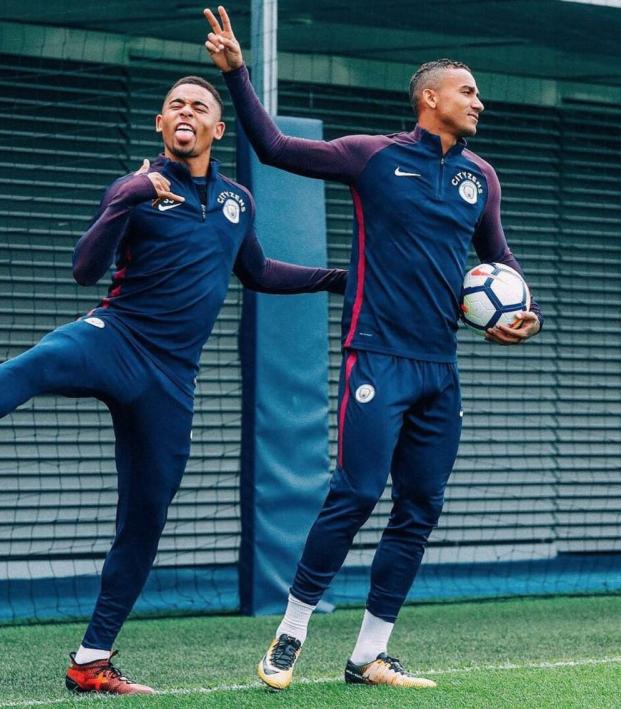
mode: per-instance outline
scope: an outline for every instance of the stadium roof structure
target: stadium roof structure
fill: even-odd
[[[483,98],[523,104],[554,106],[569,102],[613,107],[621,103],[621,59],[618,40],[621,35],[621,2],[610,0],[459,0],[387,0],[381,3],[359,0],[301,0],[280,0],[278,7],[278,73],[279,79],[403,91],[414,69],[424,62],[446,56],[466,63],[474,70]],[[208,27],[195,0],[107,0],[106,4],[75,0],[5,0],[0,6],[0,45],[3,52],[120,64],[169,62],[197,67],[205,61],[203,43]],[[253,58],[250,49],[251,4],[261,5],[261,0],[232,0],[226,4],[249,64]]]
[[[353,8],[350,0],[280,0],[278,44],[280,52],[334,56],[414,65],[441,56],[451,56],[466,62],[475,70],[542,79],[551,79],[621,87],[621,67],[619,47],[621,32],[621,9],[618,2],[586,2],[574,0],[414,0],[358,0]],[[200,20],[201,5],[192,0],[108,0],[104,3],[62,0],[51,3],[46,0],[3,0],[0,21],[57,26],[186,42],[202,42],[205,33]],[[241,42],[249,47],[250,1],[226,3]]]

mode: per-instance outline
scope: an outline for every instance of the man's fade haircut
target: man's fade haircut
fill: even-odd
[[[411,104],[415,114],[418,114],[418,108],[422,95],[422,91],[426,88],[435,88],[442,72],[448,69],[464,69],[471,73],[470,67],[461,62],[446,58],[443,58],[422,64],[411,78],[409,86],[409,96]]]
[[[166,94],[163,103],[165,105],[171,93],[180,85],[187,84],[197,85],[205,89],[212,94],[218,105],[222,116],[223,111],[223,103],[220,95],[216,88],[209,82],[201,77],[193,75],[189,75],[178,79],[170,88]]]

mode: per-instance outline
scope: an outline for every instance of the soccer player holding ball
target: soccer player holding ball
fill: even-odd
[[[71,691],[122,694],[152,694],[152,688],[130,681],[111,662],[111,648],[151,569],[170,503],[181,482],[189,452],[195,381],[201,350],[212,329],[227,292],[231,271],[249,288],[266,293],[289,294],[320,291],[344,292],[346,271],[303,267],[266,259],[254,232],[254,206],[250,192],[220,173],[217,162],[211,159],[212,144],[223,136],[222,102],[215,88],[202,78],[189,76],[178,80],[166,95],[155,125],[163,139],[164,151],[151,165],[147,159],[138,171],[120,178],[108,188],[90,227],[76,244],[73,274],[80,285],[92,285],[105,275],[113,262],[117,268],[106,298],[88,314],[47,334],[35,347],[0,366],[0,417],[39,393],[97,397],[109,407],[115,429],[118,494],[116,535],[102,569],[101,588],[89,626],[77,653],[72,653],[65,683]]]
[[[456,334],[462,282],[471,241],[481,261],[505,264],[522,273],[507,245],[500,221],[500,185],[492,166],[467,149],[464,138],[475,134],[483,107],[473,74],[465,64],[445,59],[423,64],[410,80],[410,99],[418,120],[415,130],[387,136],[352,135],[328,142],[299,139],[283,135],[263,108],[254,91],[226,11],[219,6],[219,19],[209,10],[204,11],[211,28],[206,45],[212,60],[222,70],[245,132],[262,162],[303,175],[340,181],[351,187],[355,217],[353,246],[343,314],[343,354],[338,407],[339,434],[337,463],[327,498],[309,534],[290,591],[286,613],[258,669],[259,678],[275,689],[288,687],[312,612],[344,560],[354,537],[373,510],[391,474],[393,509],[372,563],[371,586],[360,633],[345,670],[346,682],[414,687],[435,686],[432,681],[414,676],[387,652],[387,644],[400,609],[415,578],[429,536],[441,513],[445,488],[456,457],[461,428],[461,402],[456,357]],[[540,331],[542,317],[536,302],[519,314],[520,328],[500,324],[486,331],[487,340],[502,345],[519,345]]]

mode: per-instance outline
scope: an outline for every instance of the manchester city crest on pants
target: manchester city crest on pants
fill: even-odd
[[[224,202],[223,209],[224,216],[232,223],[235,224],[239,223],[240,215],[240,207],[238,203],[234,200],[229,198]]]
[[[360,403],[368,403],[374,398],[375,394],[375,388],[370,384],[364,384],[359,386],[356,390],[355,395],[355,399]]]
[[[104,321],[99,318],[95,317],[88,317],[84,319],[84,323],[85,322],[97,328],[101,329],[105,327],[105,325]]]

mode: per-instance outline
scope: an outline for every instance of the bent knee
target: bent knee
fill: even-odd
[[[372,511],[378,502],[382,494],[383,490],[367,489],[359,489],[354,492],[352,498],[357,508],[370,512]]]
[[[334,478],[332,483],[328,499],[332,503],[346,508],[353,513],[356,512],[368,516],[373,510],[380,498],[385,487],[371,482],[364,483],[356,479],[353,485],[350,481]]]
[[[413,496],[406,501],[401,500],[399,505],[409,510],[413,518],[418,519],[421,523],[432,527],[436,526],[441,515],[444,502],[444,495],[422,495],[418,494]]]

